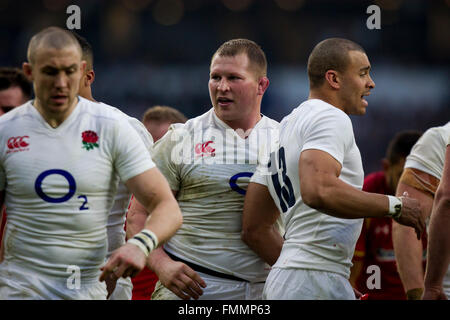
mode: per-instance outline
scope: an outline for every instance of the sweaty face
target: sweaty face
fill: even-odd
[[[242,53],[232,57],[216,55],[213,59],[211,64],[210,71],[209,90],[211,101],[214,107],[216,115],[224,122],[228,122],[239,121],[255,114],[259,116],[258,89],[258,79],[254,72],[250,67],[248,58],[246,54]]]
[[[341,73],[341,78],[340,97],[343,102],[344,111],[348,114],[359,115],[365,114],[368,103],[364,98],[370,94],[370,90],[374,88],[375,84],[370,76],[370,69],[371,67],[367,56],[365,53],[358,51],[349,51],[349,56],[350,62],[345,72]]]
[[[60,114],[69,113],[76,104],[76,96],[78,92],[80,80],[82,76],[81,52],[74,46],[70,46],[63,49],[43,48],[37,48],[35,55],[35,61],[31,66],[37,105],[45,114]]]
[[[3,90],[0,91],[0,116],[11,110],[11,109],[20,105],[21,105],[26,102],[26,100],[20,87],[15,86],[7,89]]]

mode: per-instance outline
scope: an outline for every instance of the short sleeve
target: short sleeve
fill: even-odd
[[[255,171],[250,180],[250,182],[257,183],[266,186],[268,186],[267,177],[268,177],[267,170],[267,164],[258,164],[258,165]]]
[[[297,133],[304,137],[304,143],[301,151],[312,149],[320,150],[328,153],[342,165],[343,163],[347,148],[350,146],[354,138],[353,133],[353,129],[350,118],[343,112],[333,107],[332,109],[324,111],[313,119],[304,132],[304,134],[301,132]]]
[[[136,130],[123,118],[123,120],[117,122],[115,128],[115,136],[113,148],[114,162],[114,166],[122,181],[126,182],[128,180],[142,173],[151,168],[155,167],[148,150]]]
[[[183,134],[186,139],[190,135],[182,129],[177,129],[172,125],[163,137],[155,143],[153,150],[153,158],[156,165],[160,171],[165,177],[169,184],[171,190],[176,191],[180,190],[180,180],[179,167],[183,162],[179,159],[174,159],[176,156],[178,148],[183,146]]]

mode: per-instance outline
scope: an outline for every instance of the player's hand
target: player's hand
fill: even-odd
[[[443,288],[441,287],[437,288],[431,287],[433,288],[425,288],[424,293],[422,297],[422,300],[447,300],[447,297],[443,291]]]
[[[112,254],[104,266],[101,268],[102,272],[99,279],[100,281],[104,281],[109,278],[115,280],[121,277],[125,278],[129,276],[132,277],[138,274],[144,267],[146,263],[146,259],[145,255],[140,248],[133,244],[128,243],[115,250]]]
[[[190,298],[197,299],[203,294],[202,288],[206,288],[206,284],[204,281],[192,268],[181,262],[168,259],[155,272],[158,277],[160,282],[180,298],[184,300],[189,300]]]
[[[107,299],[109,299],[109,298],[114,291],[116,286],[117,280],[117,278],[115,277],[106,277],[105,280],[106,285],[107,289]]]
[[[421,209],[420,204],[417,199],[410,198],[408,193],[404,192],[403,196],[399,198],[402,200],[402,206],[401,215],[397,222],[403,225],[413,227],[415,230],[418,240],[420,240],[422,234],[425,229],[425,221],[421,213]]]

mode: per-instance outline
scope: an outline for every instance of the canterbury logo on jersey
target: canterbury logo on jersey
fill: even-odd
[[[29,144],[26,139],[29,139],[29,136],[19,136],[17,137],[10,137],[7,141],[7,146],[9,150],[6,152],[9,153],[13,152],[26,151],[30,149],[28,148]]]
[[[214,142],[212,141],[206,141],[208,142],[200,143],[196,144],[195,148],[195,152],[197,157],[210,156],[214,157],[215,155],[215,148],[214,148],[210,145]]]

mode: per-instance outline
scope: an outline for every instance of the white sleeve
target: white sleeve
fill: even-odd
[[[271,175],[268,175],[268,171],[267,166],[266,164],[259,164],[256,169],[250,180],[250,182],[257,183],[266,186],[268,186],[268,183],[267,178]]]
[[[297,134],[304,137],[304,143],[301,151],[312,149],[320,150],[328,153],[342,165],[343,163],[347,148],[350,147],[354,137],[353,133],[353,129],[350,118],[344,113],[339,110],[327,110],[314,118],[310,123],[303,133],[299,131]]]
[[[430,128],[422,135],[413,147],[405,162],[405,168],[413,168],[418,169],[435,177],[440,179],[441,177],[445,154],[442,149],[445,143],[437,128]]]
[[[131,178],[134,177],[155,166],[144,143],[134,128],[126,121],[117,121],[115,126],[113,152],[114,165],[116,170],[120,177],[121,181],[125,182]]]
[[[132,117],[128,117],[128,121],[138,134],[143,142],[147,150],[151,153],[152,151],[153,146],[154,142],[152,137],[145,126],[137,119]]]
[[[176,144],[181,142],[173,141],[172,138],[175,129],[171,126],[166,134],[160,139],[155,143],[153,150],[153,158],[157,167],[164,176],[168,182],[171,190],[175,191],[179,190],[181,181],[179,171],[178,165],[173,161],[172,157],[172,153]]]

